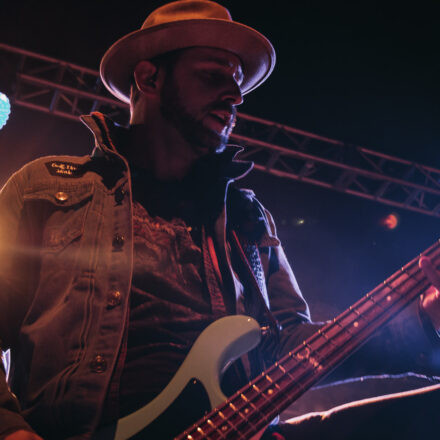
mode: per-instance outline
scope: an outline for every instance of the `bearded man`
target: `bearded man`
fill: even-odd
[[[263,344],[226,370],[221,386],[229,395],[320,327],[310,321],[309,313],[276,234],[272,218],[249,190],[240,190],[230,185],[248,172],[253,165],[235,159],[237,148],[226,146],[242,96],[259,86],[270,75],[275,63],[275,53],[269,41],[257,31],[232,20],[226,8],[208,0],[182,0],[164,5],[151,13],[141,28],[117,41],[103,57],[100,74],[106,87],[118,98],[130,104],[130,127],[124,130],[97,112],[81,118],[95,136],[95,147],[90,157],[45,157],[32,162],[11,177],[0,195],[1,213],[0,237],[2,258],[0,300],[0,336],[3,349],[11,348],[10,393],[4,375],[0,383],[0,436],[9,440],[111,437],[113,423],[156,399],[175,375],[198,335],[218,318],[240,314],[253,316],[268,332]],[[173,417],[140,433],[139,438],[174,438],[194,420],[184,419],[196,402],[179,402]]]

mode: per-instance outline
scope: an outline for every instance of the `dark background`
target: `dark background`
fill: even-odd
[[[324,1],[290,2],[282,1],[258,2],[242,0],[222,2],[230,9],[234,19],[254,27],[270,38],[277,51],[278,64],[271,78],[257,91],[247,96],[239,111],[440,168],[439,89],[438,20],[440,9],[438,0],[421,0],[417,2],[377,1],[335,2]],[[440,220],[420,214],[395,209],[351,196],[255,172],[243,184],[254,189],[263,203],[272,211],[278,224],[279,233],[303,291],[310,304],[313,317],[321,320],[333,317],[437,239]],[[52,2],[24,0],[15,2],[2,2],[0,9],[0,41],[29,50],[96,69],[105,50],[119,37],[138,28],[151,10],[166,2],[156,1],[96,1]],[[47,154],[87,154],[93,146],[88,132],[81,124],[18,107],[13,109],[9,122],[0,133],[0,179],[3,183],[13,171],[32,158]],[[381,372],[400,372],[410,369],[437,375],[440,368],[440,350],[431,347],[418,330],[415,314],[397,319],[375,337],[353,358],[332,376]],[[380,219],[393,211],[400,219],[399,227],[391,231],[380,226]],[[297,225],[298,218],[304,219],[303,225]]]

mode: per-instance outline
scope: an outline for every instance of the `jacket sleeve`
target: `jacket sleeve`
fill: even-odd
[[[264,209],[264,213],[267,221],[267,231],[275,245],[265,248],[261,255],[262,264],[266,269],[266,280],[267,290],[269,298],[270,308],[274,316],[282,327],[280,341],[271,357],[277,359],[284,355],[310,336],[320,328],[324,323],[312,322],[308,306],[301,292],[295,277],[281,245],[277,238],[275,225],[272,216],[268,211]]]
[[[6,184],[0,192],[0,349],[5,350],[13,346],[18,329],[23,318],[26,302],[26,281],[21,264],[23,251],[20,246],[18,237],[23,208],[22,195],[14,175]],[[10,390],[6,380],[5,370],[1,361],[0,363],[0,440],[7,435],[20,429],[29,431],[33,431],[21,415],[17,398]]]

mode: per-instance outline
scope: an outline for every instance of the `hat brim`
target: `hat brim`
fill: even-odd
[[[219,19],[192,19],[172,22],[133,32],[121,38],[112,45],[103,56],[100,67],[100,73],[103,83],[113,95],[124,102],[129,103],[130,88],[132,81],[134,69],[139,61],[149,59],[174,50],[192,47],[210,47],[226,50],[238,56],[241,60],[244,77],[241,87],[242,94],[250,92],[263,83],[271,73],[274,67],[276,58],[274,49],[268,39],[254,29],[240,23]]]

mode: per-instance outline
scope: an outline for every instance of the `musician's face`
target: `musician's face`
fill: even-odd
[[[243,79],[242,69],[240,59],[235,55],[223,50],[208,48],[191,48],[180,51],[172,67],[168,69],[161,93],[161,111],[165,119],[180,131],[182,135],[196,150],[200,155],[209,152],[218,152],[223,150],[234,126],[236,114],[236,107],[243,102],[240,86]]]

